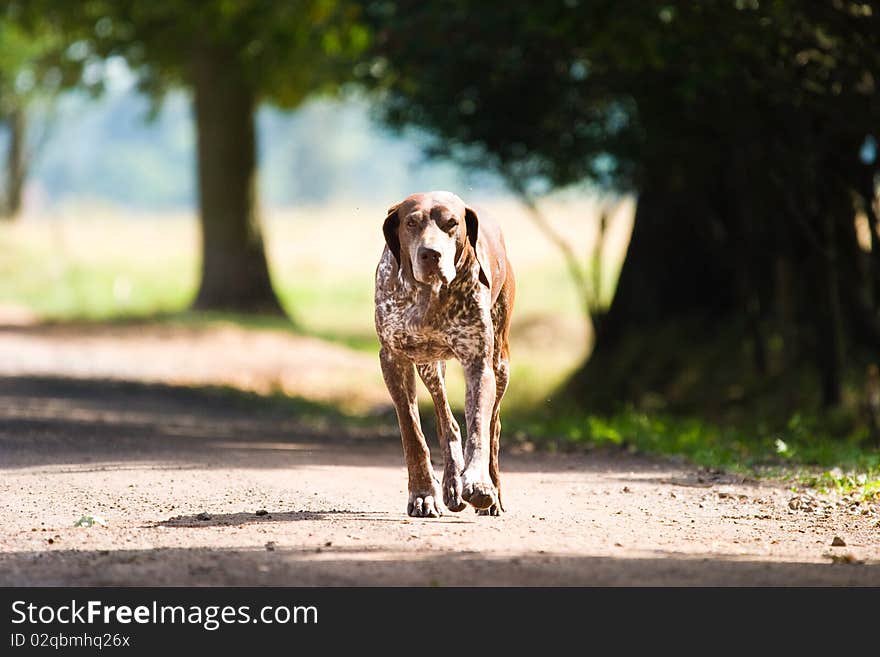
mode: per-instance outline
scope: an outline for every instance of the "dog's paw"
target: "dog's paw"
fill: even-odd
[[[488,509],[497,503],[497,497],[494,485],[488,481],[470,480],[465,473],[462,478],[462,498],[478,510]]]
[[[433,489],[414,491],[410,491],[407,509],[407,514],[412,517],[423,517],[438,518],[443,515],[443,506],[440,500],[441,493],[435,480]]]
[[[481,516],[491,516],[496,517],[501,516],[504,510],[499,504],[494,504],[486,509],[475,509],[476,513]]]
[[[453,512],[459,512],[465,509],[467,504],[462,497],[462,482],[459,476],[452,475],[444,477],[443,486],[443,502],[448,509]]]

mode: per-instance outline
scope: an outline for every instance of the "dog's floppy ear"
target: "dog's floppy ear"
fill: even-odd
[[[400,267],[400,243],[398,231],[399,225],[399,221],[398,210],[401,204],[398,203],[393,205],[389,208],[383,224],[383,231],[386,244]]]
[[[489,262],[480,242],[479,241],[479,219],[476,211],[469,207],[466,207],[465,214],[465,218],[467,230],[467,237],[473,249],[479,265],[480,265],[479,274],[480,281],[488,287],[492,287],[486,273]]]

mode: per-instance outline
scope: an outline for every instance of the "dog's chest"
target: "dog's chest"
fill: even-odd
[[[424,294],[413,296],[391,293],[376,303],[376,326],[382,344],[396,351],[400,351],[416,362],[443,360],[479,351],[484,348],[488,317],[488,313],[483,313],[477,298],[473,299],[466,295],[446,295],[433,299]]]

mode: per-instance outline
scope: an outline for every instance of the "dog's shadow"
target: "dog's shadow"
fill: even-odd
[[[331,509],[320,511],[268,511],[215,514],[204,512],[198,514],[174,516],[168,519],[148,524],[146,528],[192,528],[234,526],[257,523],[278,522],[319,521],[338,516],[347,516],[354,519],[372,522],[391,522],[398,523],[408,520],[415,520],[400,514],[390,513]],[[445,516],[439,519],[432,519],[434,523],[449,520],[457,522],[470,522],[459,516]]]
[[[198,514],[174,516],[166,520],[156,522],[147,526],[154,528],[159,527],[178,528],[187,527],[236,526],[254,523],[278,522],[313,521],[323,520],[336,515],[346,515],[367,517],[377,515],[364,512],[332,509],[325,511],[275,511],[241,512],[218,514],[203,512]]]

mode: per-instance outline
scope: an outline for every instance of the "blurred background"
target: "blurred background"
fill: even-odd
[[[561,448],[613,444],[632,449],[682,454],[700,463],[727,467],[820,464],[841,481],[856,472],[877,483],[880,437],[880,224],[878,220],[878,8],[867,2],[792,3],[745,0],[656,3],[572,0],[532,3],[303,0],[296,2],[49,1],[3,2],[0,33],[0,375],[47,375],[224,387],[253,394],[321,404],[357,422],[394,423],[379,370],[372,314],[373,272],[383,246],[380,225],[387,207],[415,191],[447,188],[501,220],[518,282],[506,440]],[[463,403],[463,382],[455,372],[450,385],[457,411]]]

